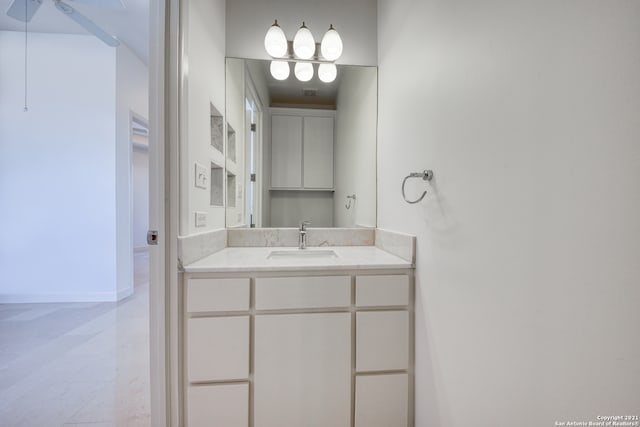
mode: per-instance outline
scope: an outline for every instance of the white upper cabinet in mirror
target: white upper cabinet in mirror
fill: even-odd
[[[227,139],[226,162],[226,227],[297,227],[302,220],[310,221],[312,227],[376,227],[376,131],[377,109],[377,67],[338,65],[336,80],[332,83],[320,82],[316,71],[309,82],[301,82],[292,76],[282,82],[271,76],[270,61],[226,58],[226,133]]]

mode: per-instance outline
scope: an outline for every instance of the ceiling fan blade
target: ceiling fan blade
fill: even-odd
[[[42,4],[43,0],[14,0],[7,10],[7,15],[15,19],[19,20],[23,22],[29,22]]]
[[[125,10],[125,6],[122,0],[70,0],[75,3],[106,8],[114,10]]]
[[[110,46],[116,47],[121,43],[115,38],[107,33],[85,16],[76,11],[75,9],[59,0],[55,0],[55,4],[56,8],[94,35]]]

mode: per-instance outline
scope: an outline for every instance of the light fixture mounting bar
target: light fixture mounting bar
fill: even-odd
[[[289,62],[306,62],[318,64],[327,63],[335,63],[335,61],[330,61],[323,58],[319,53],[321,50],[320,48],[321,44],[316,42],[316,49],[314,54],[311,59],[301,59],[295,56],[293,49],[293,41],[287,40],[288,49],[287,50],[287,55],[283,57],[272,57],[273,60],[279,60]]]

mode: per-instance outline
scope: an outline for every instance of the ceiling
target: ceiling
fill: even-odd
[[[108,9],[103,7],[77,3],[72,0],[63,0],[68,4],[87,17],[107,32],[116,37],[127,46],[147,65],[148,62],[149,26],[149,0],[122,0],[125,6],[125,10],[119,11]],[[89,34],[86,30],[57,10],[52,0],[43,0],[43,4],[38,10],[28,25],[28,31],[44,33]],[[24,23],[7,16],[6,13],[13,0],[0,0],[0,30],[19,31],[24,31]]]

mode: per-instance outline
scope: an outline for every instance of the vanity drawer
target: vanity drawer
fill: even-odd
[[[236,427],[246,427],[249,422],[249,384],[239,384],[211,385],[204,385],[192,386],[188,388],[186,410],[187,414],[187,423],[188,427],[206,427],[213,426]]]
[[[249,316],[235,316],[233,317],[213,317],[193,318],[187,319],[187,344],[186,348],[187,378],[189,382],[221,381],[226,380],[241,380],[249,378],[249,366],[250,326]]]
[[[369,375],[356,377],[355,412],[355,427],[404,427],[408,425],[409,395],[409,389],[408,374],[392,374],[388,375]]]
[[[351,276],[317,276],[313,277],[255,278],[255,305],[257,310],[284,309],[325,308],[336,307],[348,307],[351,302]]]
[[[187,280],[186,291],[186,311],[190,313],[225,311],[248,311],[250,302],[250,283],[249,278],[223,279],[196,279],[192,278]]]
[[[356,276],[356,305],[360,307],[383,306],[405,306],[409,305],[409,275],[378,275],[374,276]]]
[[[408,369],[409,363],[409,312],[405,311],[382,311],[360,312],[356,313],[356,372],[362,372],[400,370]]]

